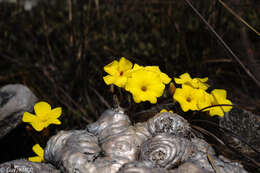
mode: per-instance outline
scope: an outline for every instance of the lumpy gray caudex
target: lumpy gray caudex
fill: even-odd
[[[128,117],[121,108],[106,110],[95,123],[89,124],[85,130],[81,130],[61,131],[49,140],[45,149],[44,156],[45,160],[53,165],[62,172],[73,173],[159,173],[214,173],[215,169],[207,159],[209,154],[215,163],[216,167],[220,173],[247,173],[238,162],[232,162],[225,158],[216,156],[214,150],[205,140],[195,137],[191,138],[191,133],[189,123],[179,115],[167,112],[157,114],[152,118],[145,122],[132,125]]]

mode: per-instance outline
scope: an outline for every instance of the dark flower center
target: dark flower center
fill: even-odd
[[[122,76],[124,72],[122,70],[120,73],[120,76]]]
[[[141,89],[141,90],[145,92],[146,90],[147,92],[147,87],[146,86],[142,86]]]
[[[189,102],[191,102],[191,98],[189,97],[187,97],[186,101]]]

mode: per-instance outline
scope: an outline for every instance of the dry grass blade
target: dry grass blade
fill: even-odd
[[[220,127],[219,126],[219,125],[213,122],[205,120],[192,120],[192,122],[199,122],[206,123],[212,125],[216,127],[221,131],[224,133],[227,133],[231,136],[235,138],[236,138],[242,142],[246,145],[250,147],[252,150],[260,155],[260,152],[251,145],[246,141],[242,138],[238,136],[238,135],[227,129]]]
[[[72,21],[72,0],[68,0],[68,6],[69,10],[68,21],[71,25]],[[69,39],[70,45],[71,46],[73,46],[73,42],[74,40],[72,32],[70,35],[70,41]]]
[[[219,106],[219,107],[226,106],[232,106],[232,107],[236,105],[226,104],[218,104],[218,105],[214,105],[208,106],[198,111],[200,111],[201,112],[206,109],[214,107],[218,107]]]
[[[195,125],[192,125],[192,129],[193,128],[207,135],[214,137],[217,141],[223,145],[225,145],[225,143],[220,139],[216,136],[210,132],[202,128]]]
[[[106,101],[106,100],[95,88],[91,87],[89,87],[98,97],[101,102],[109,109],[111,108],[110,103],[109,105],[108,101]]]
[[[95,0],[95,4],[97,11],[98,18],[100,18],[100,5],[98,4],[100,4],[99,1],[100,0]]]
[[[214,160],[213,160],[208,152],[209,146],[208,146],[206,151],[207,157],[210,163],[214,169],[214,170],[216,173],[220,173],[219,169],[218,168],[215,164]]]
[[[200,18],[206,25],[209,29],[217,38],[224,47],[232,56],[238,63],[252,80],[258,85],[259,88],[260,86],[260,80],[259,82],[256,78],[251,72],[238,57],[225,42],[220,36],[213,28],[198,11],[191,3],[189,0],[185,0],[186,2],[192,9]]]
[[[219,3],[225,8],[234,16],[249,28],[259,36],[260,36],[260,33],[254,28],[249,24],[235,12],[229,7],[227,7],[229,6],[222,1],[223,0],[218,0]]]

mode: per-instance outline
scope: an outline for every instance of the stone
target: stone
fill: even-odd
[[[0,135],[0,139],[3,137],[22,122],[22,117],[24,112],[32,112],[34,104],[36,103],[37,99],[37,98],[30,90],[30,89],[23,85],[19,84],[10,84],[0,88],[0,131],[1,131]]]

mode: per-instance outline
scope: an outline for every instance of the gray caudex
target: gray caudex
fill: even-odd
[[[7,162],[0,164],[0,173],[61,173],[61,171],[56,169],[53,165],[47,163],[43,163],[31,162],[27,160],[23,159],[19,159],[21,160],[15,160]]]
[[[210,155],[217,168],[220,173],[230,173],[234,172],[241,173],[247,173],[239,163],[232,162],[225,158],[216,156],[214,149],[204,140],[196,137],[192,133],[188,122],[183,118],[177,114],[167,112],[159,113],[145,122],[139,123],[132,125],[130,120],[121,107],[115,109],[110,109],[105,111],[96,122],[89,124],[85,130],[81,130],[61,131],[49,140],[45,149],[44,157],[46,161],[51,163],[63,172],[70,173],[129,173],[133,172],[140,173],[151,173],[160,172],[165,173],[214,173],[215,169],[209,161],[208,156]],[[192,172],[188,169],[194,170]]]

